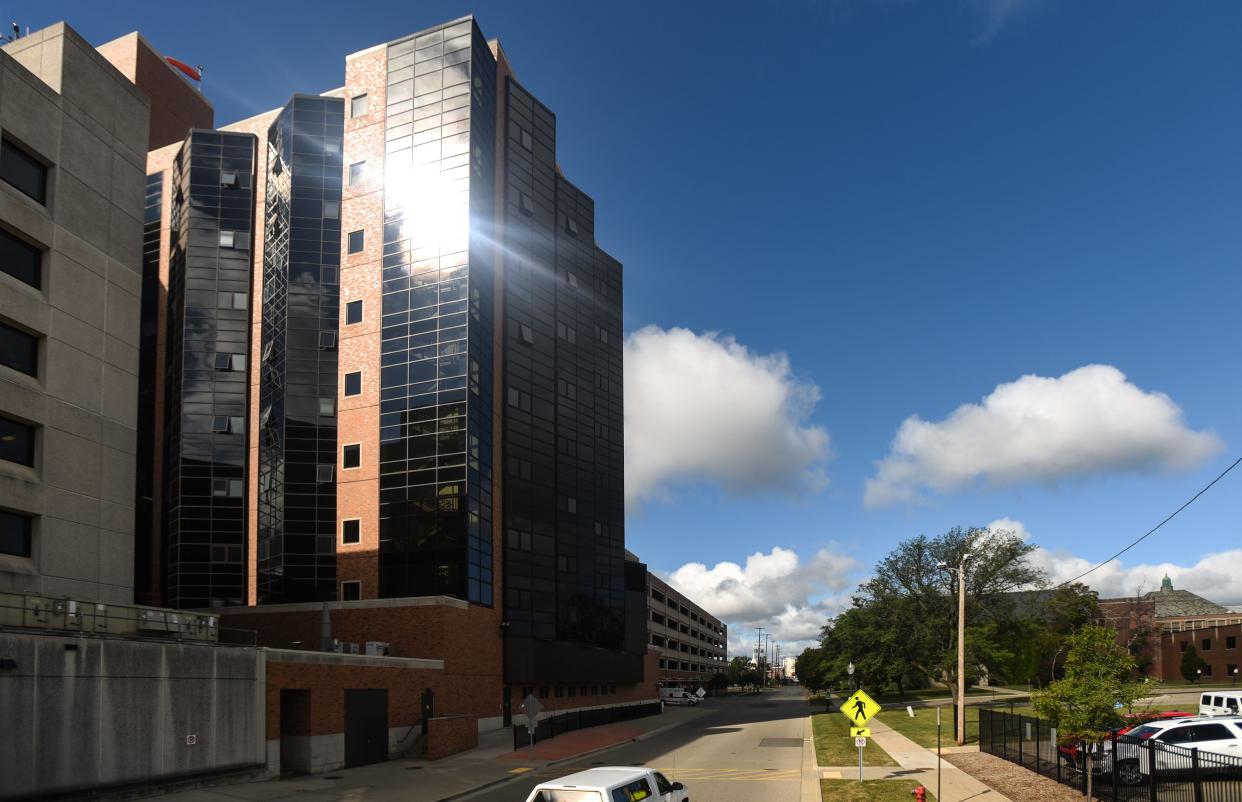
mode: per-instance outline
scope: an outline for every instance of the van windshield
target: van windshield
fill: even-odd
[[[569,789],[541,789],[530,802],[603,802],[599,792],[591,790]]]

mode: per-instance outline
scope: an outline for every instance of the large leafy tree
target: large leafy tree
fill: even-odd
[[[1032,694],[1032,702],[1037,713],[1056,722],[1060,738],[1091,746],[1083,751],[1086,758],[1087,798],[1091,797],[1091,757],[1111,729],[1124,723],[1121,708],[1130,707],[1143,693],[1143,683],[1133,681],[1135,659],[1124,646],[1118,645],[1113,629],[1088,625],[1068,637],[1064,677],[1049,684],[1047,688]]]
[[[1011,532],[959,527],[935,537],[919,536],[903,542],[877,565],[874,577],[861,585],[854,599],[854,609],[838,618],[824,644],[837,654],[836,662],[852,660],[886,685],[898,685],[898,678],[930,677],[949,686],[956,699],[957,577],[939,565],[959,566],[965,553],[971,554],[966,573],[966,681],[977,681],[978,667],[1003,665],[1014,657],[1003,635],[1022,615],[1013,592],[1042,585],[1045,575],[1025,559],[1036,547]],[[850,614],[856,618],[861,635],[851,633]],[[860,664],[865,654],[879,654],[878,660]],[[844,618],[845,632],[837,634]],[[859,652],[851,657],[845,650]]]
[[[1208,665],[1206,662],[1198,653],[1196,647],[1192,644],[1188,644],[1182,654],[1180,665],[1180,672],[1185,680],[1189,682],[1197,682],[1201,677],[1201,670]]]
[[[1011,655],[1008,660],[992,668],[1006,680],[1042,686],[1063,675],[1067,637],[1085,625],[1099,621],[1101,617],[1097,594],[1085,585],[1074,583],[1049,590],[1020,593],[1014,596],[1015,618],[998,633],[1003,646]]]

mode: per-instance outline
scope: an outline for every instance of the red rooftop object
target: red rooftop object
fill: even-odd
[[[191,66],[173,57],[167,56],[165,58],[168,63],[186,75],[191,79],[195,81],[201,81],[201,70]]]

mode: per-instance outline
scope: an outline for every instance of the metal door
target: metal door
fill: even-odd
[[[386,760],[388,756],[388,689],[345,689],[345,766],[349,767],[369,764]]]

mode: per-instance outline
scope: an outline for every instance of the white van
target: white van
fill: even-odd
[[[681,783],[671,782],[660,772],[640,767],[599,767],[576,773],[538,785],[527,798],[527,802],[639,802],[646,799],[652,802],[689,802],[688,790]]]
[[[1235,716],[1239,715],[1242,708],[1242,691],[1231,690],[1223,691],[1204,692],[1201,696],[1199,714],[1209,716],[1230,715]]]

